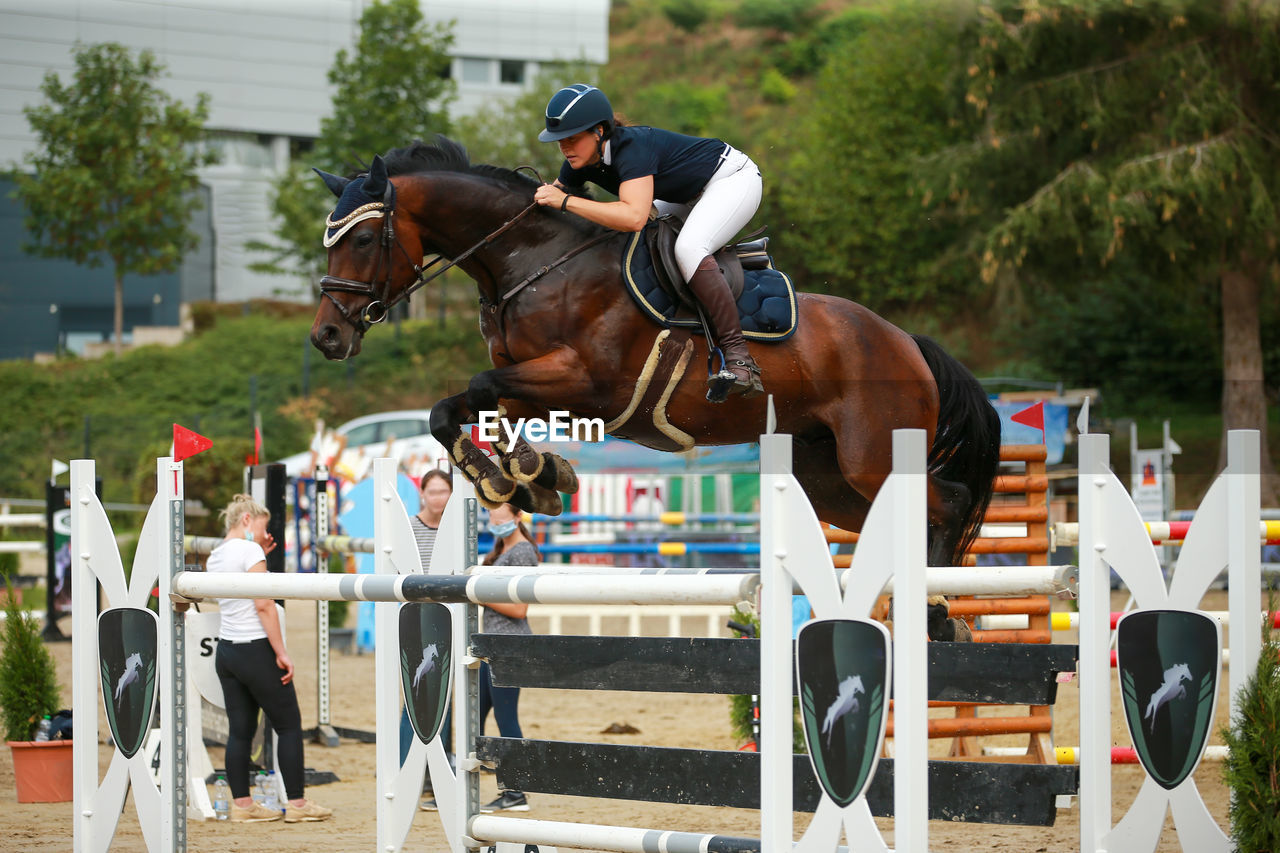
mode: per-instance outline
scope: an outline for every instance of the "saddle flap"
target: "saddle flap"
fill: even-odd
[[[659,259],[654,265],[660,284],[681,304],[696,315],[696,303],[679,268],[675,255],[675,244],[682,224],[678,218],[669,215],[658,218],[652,226],[646,229],[645,236],[652,257]],[[743,266],[734,247],[725,247],[712,254],[726,280],[735,302],[740,298],[744,285]]]

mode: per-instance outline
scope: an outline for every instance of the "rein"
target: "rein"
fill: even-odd
[[[409,298],[412,293],[498,239],[538,206],[536,202],[532,202],[500,227],[429,275],[427,271],[445,259],[441,254],[425,265],[413,262],[396,235],[393,222],[395,199],[395,186],[388,181],[388,189],[379,207],[383,212],[384,223],[381,232],[382,249],[371,281],[359,281],[325,274],[319,281],[321,295],[331,301],[346,321],[362,334],[374,325],[385,320],[391,307]],[[496,303],[486,303],[491,311],[504,308],[508,301],[527,286],[579,254],[614,236],[619,232],[607,231],[596,236],[535,271],[501,295]],[[390,286],[393,246],[404,254],[415,274],[415,280],[396,296],[388,300],[387,295]],[[359,316],[354,316],[334,295],[335,291],[367,296],[372,300]],[[529,169],[541,181],[533,167],[523,166],[516,170]],[[385,262],[385,277],[378,279]]]

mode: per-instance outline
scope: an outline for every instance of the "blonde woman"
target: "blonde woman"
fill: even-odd
[[[293,682],[294,667],[284,643],[282,628],[283,609],[270,599],[219,599],[221,624],[215,664],[224,695],[229,727],[224,761],[233,797],[230,820],[240,822],[279,821],[281,813],[254,801],[249,787],[250,746],[261,709],[276,733],[278,761],[288,800],[283,816],[285,823],[325,820],[333,812],[304,798],[304,768],[300,712]],[[266,529],[271,513],[249,495],[237,494],[221,513],[226,532],[225,540],[210,554],[206,571],[222,573],[267,572],[266,555],[277,545]]]

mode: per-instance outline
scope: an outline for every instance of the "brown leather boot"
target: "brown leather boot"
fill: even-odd
[[[763,392],[759,369],[749,352],[741,331],[741,322],[727,282],[713,258],[707,255],[688,282],[692,292],[704,309],[713,331],[716,335],[724,358],[724,369],[709,378],[707,398],[712,403],[723,402],[731,393],[739,393],[747,398]]]

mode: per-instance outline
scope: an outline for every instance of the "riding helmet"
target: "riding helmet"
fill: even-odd
[[[606,132],[614,127],[613,110],[607,97],[599,88],[578,82],[561,89],[551,97],[546,109],[546,129],[538,134],[539,140],[545,142],[557,141],[602,123],[606,124]]]

